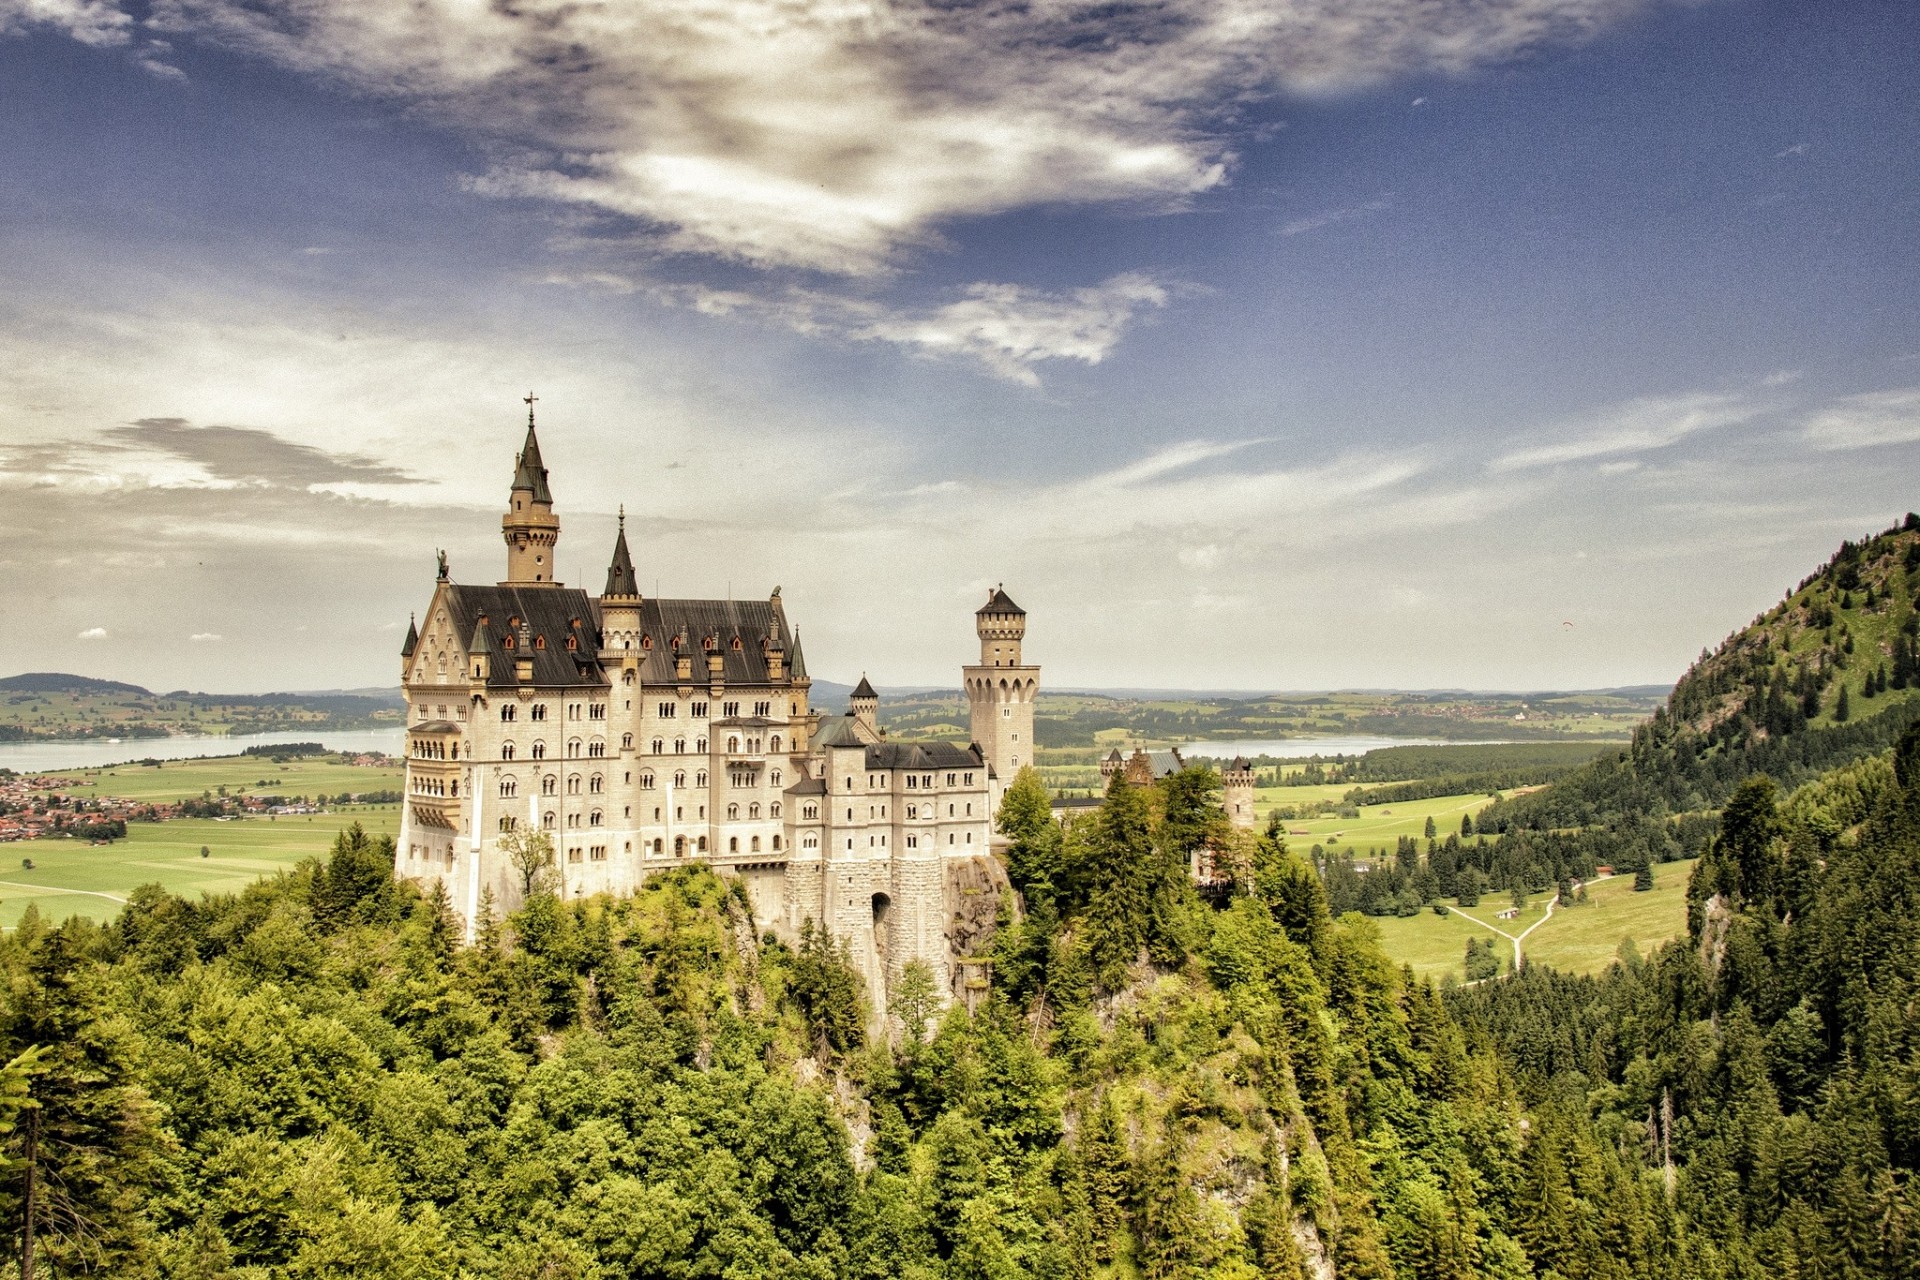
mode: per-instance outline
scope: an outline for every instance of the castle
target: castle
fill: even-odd
[[[642,596],[622,517],[600,596],[555,580],[555,553],[560,531],[528,396],[528,423],[502,521],[508,574],[493,586],[453,582],[444,555],[424,620],[410,624],[401,657],[408,726],[406,796],[395,865],[398,877],[444,887],[471,940],[486,895],[504,912],[522,901],[531,869],[513,858],[534,831],[550,839],[554,857],[543,873],[563,897],[632,893],[650,874],[699,861],[744,884],[757,926],[793,943],[809,921],[845,943],[878,1008],[908,962],[926,962],[944,993],[957,985],[948,936],[955,880],[993,881],[993,820],[1003,789],[1032,754],[1038,667],[1022,659],[1026,612],[999,588],[975,614],[981,660],[962,669],[973,737],[970,744],[889,742],[877,724],[877,696],[863,676],[844,717],[813,710],[806,662],[778,589],[755,601],[654,599]]]

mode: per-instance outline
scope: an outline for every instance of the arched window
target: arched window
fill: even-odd
[[[515,745],[511,742],[507,742],[502,744],[502,760],[512,761],[515,757]]]
[[[652,851],[654,855],[658,856],[663,853],[663,841],[659,838],[655,838],[652,843]]]
[[[684,754],[686,749],[685,738],[676,738],[674,741],[674,754]]]
[[[696,773],[695,780],[696,787],[705,788],[708,784],[708,775],[705,770],[701,770]]]
[[[591,776],[589,783],[589,791],[593,794],[602,794],[604,781],[602,775],[596,774]]]
[[[686,837],[677,835],[674,839],[674,855],[677,857],[684,856],[686,849]]]
[[[631,750],[633,746],[633,735],[625,732],[622,736],[622,751]]]
[[[738,837],[729,837],[729,845],[728,852],[736,855],[739,851],[739,841]]]
[[[781,786],[783,778],[782,771],[778,769],[772,769],[770,773],[769,781],[772,786],[777,787]]]
[[[624,673],[623,680],[624,684],[630,686],[635,682],[635,673],[631,671]],[[650,644],[642,647],[650,648]]]
[[[643,771],[641,775],[640,784],[642,789],[650,790],[654,788],[655,783],[652,771]]]
[[[780,802],[771,802],[770,809],[770,817],[776,819],[782,817],[782,807]]]
[[[557,793],[557,778],[553,775],[547,775],[542,779],[541,792],[543,796],[551,796]]]
[[[739,816],[739,808],[738,804],[729,804],[727,807],[727,818],[731,821],[738,820]]]
[[[749,817],[753,820],[759,820],[761,807],[757,802],[749,805]]]
[[[550,811],[543,814],[542,819],[542,829],[552,831],[555,826],[555,815]]]
[[[502,722],[511,722],[515,721],[517,714],[517,707],[513,704],[509,703],[502,705],[500,712],[500,718]]]
[[[651,746],[653,754],[662,754],[664,750],[664,741],[658,737],[652,740]]]
[[[807,834],[803,840],[803,849],[813,850],[819,847],[818,837],[813,834]]]
[[[517,793],[517,780],[511,777],[506,777],[499,782],[499,794],[501,798],[514,798]]]
[[[576,774],[568,776],[567,783],[567,793],[570,795],[579,795],[581,792],[581,776]]]
[[[777,753],[781,750],[781,738],[778,734],[771,736],[770,745],[770,751]]]
[[[588,756],[594,758],[599,758],[604,756],[605,750],[605,745],[603,741],[599,740],[595,740],[588,745]]]
[[[684,788],[686,784],[686,775],[684,771],[676,771],[674,775],[674,780],[673,785],[677,788]]]
[[[593,809],[589,816],[589,825],[595,827],[602,825],[602,812],[597,809]]]
[[[727,749],[729,753],[737,753],[739,749],[739,739],[737,735],[728,737]]]
[[[532,758],[539,760],[545,758],[545,745],[543,741],[536,741],[532,747]]]
[[[818,807],[813,804],[809,804],[803,807],[803,818],[807,820],[817,820],[818,816]]]
[[[582,749],[582,744],[580,739],[570,739],[567,745],[567,754],[569,758],[577,758],[581,755]]]
[[[510,815],[500,817],[498,826],[499,830],[503,833],[511,832],[515,829],[516,821],[514,817]]]
[[[703,835],[697,838],[697,852],[703,853],[707,851],[707,837]]]

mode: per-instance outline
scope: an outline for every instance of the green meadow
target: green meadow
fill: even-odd
[[[223,786],[230,795],[248,794],[306,796],[401,790],[405,768],[398,760],[390,767],[357,767],[342,763],[338,756],[292,757],[279,764],[270,757],[235,756],[163,762],[156,766],[133,764],[62,772],[58,776],[74,780],[73,794],[85,796],[116,796],[135,801],[161,803],[219,793]]]
[[[272,818],[196,819],[130,824],[128,837],[103,846],[64,838],[0,844],[0,925],[14,926],[31,903],[54,921],[78,914],[105,921],[118,913],[127,895],[140,884],[157,883],[184,897],[238,891],[259,877],[288,870],[304,858],[324,855],[337,832],[356,820],[375,835],[397,833],[400,806],[354,806],[344,812]]]
[[[1486,793],[1467,795],[1443,796],[1398,803],[1361,806],[1357,819],[1332,816],[1288,820],[1283,823],[1290,847],[1303,852],[1313,844],[1359,856],[1394,850],[1401,836],[1423,839],[1428,818],[1432,818],[1438,839],[1459,833],[1462,816],[1482,811],[1492,800]],[[1304,793],[1290,803],[1326,798],[1337,799],[1347,788],[1336,786],[1307,786],[1265,789],[1256,794],[1257,812],[1263,817],[1277,805],[1286,806],[1292,793]]]
[[[1686,931],[1686,885],[1694,864],[1692,860],[1656,865],[1654,890],[1634,893],[1630,874],[1589,882],[1587,904],[1558,908],[1542,923],[1550,893],[1534,895],[1518,921],[1501,921],[1496,915],[1511,905],[1508,895],[1488,893],[1477,907],[1462,910],[1449,904],[1445,917],[1428,909],[1413,917],[1373,919],[1386,950],[1394,960],[1411,966],[1418,975],[1438,980],[1448,975],[1463,979],[1465,946],[1469,938],[1491,939],[1498,945],[1504,971],[1512,957],[1512,943],[1492,929],[1516,935],[1539,923],[1522,943],[1526,960],[1571,973],[1597,973],[1613,961],[1623,940],[1629,940],[1641,954]]]

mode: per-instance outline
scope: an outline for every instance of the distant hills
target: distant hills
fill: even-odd
[[[17,692],[36,693],[103,694],[120,693],[151,697],[151,692],[142,687],[126,683],[64,673],[34,672],[0,679],[0,693]]]

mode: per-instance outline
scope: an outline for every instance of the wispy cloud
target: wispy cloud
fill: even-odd
[[[1668,448],[1694,435],[1750,421],[1761,412],[1760,408],[1738,397],[1719,394],[1696,394],[1683,396],[1640,398],[1543,433],[1563,438],[1510,451],[1492,460],[1488,467],[1495,472],[1507,472],[1651,452]]]
[[[400,469],[360,455],[334,453],[281,438],[270,431],[252,427],[212,425],[199,427],[177,417],[143,418],[103,432],[105,439],[134,448],[153,450],[199,466],[214,480],[279,487],[308,488],[327,484],[348,483],[393,485],[413,483],[416,479]]]
[[[1824,450],[1850,450],[1920,441],[1920,387],[1848,396],[1811,418],[1805,425],[1804,436],[1811,445]]]
[[[1041,205],[1118,203],[1169,210],[1228,181],[1244,105],[1266,93],[1334,93],[1406,72],[1454,73],[1592,35],[1651,0],[1482,0],[1470,5],[1397,0],[1177,0],[1117,7],[1102,0],[1061,0],[1043,5],[807,0],[668,0],[617,6],[538,0],[512,5],[376,0],[0,0],[0,27],[47,26],[94,44],[125,44],[154,35],[219,44],[359,92],[409,104],[480,137],[495,157],[471,182],[474,192],[570,205],[611,219],[617,235],[643,234],[656,250],[852,276],[886,273],[913,252],[938,245],[954,220]]]
[[[1385,210],[1390,207],[1391,201],[1383,198],[1351,206],[1324,211],[1319,213],[1294,219],[1282,224],[1278,231],[1281,236],[1294,236],[1318,230],[1325,227]]]
[[[1809,142],[1802,141],[1791,145],[1775,153],[1773,158],[1778,159],[1806,155],[1811,150]]]
[[[106,628],[99,626],[94,626],[79,631],[76,638],[90,641],[107,639],[108,635]]]

